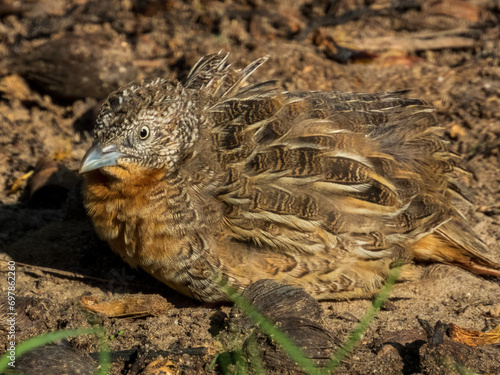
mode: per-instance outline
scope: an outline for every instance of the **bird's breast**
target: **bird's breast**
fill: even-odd
[[[97,170],[87,174],[84,189],[84,204],[100,238],[108,242],[112,249],[133,266],[142,265],[163,259],[165,261],[174,261],[175,256],[172,252],[182,233],[182,225],[173,225],[172,221],[180,219],[175,209],[169,206],[173,196],[177,198],[181,194],[174,188],[169,189],[161,179],[163,173],[159,171],[143,171],[134,178],[130,172],[116,169],[107,175]]]

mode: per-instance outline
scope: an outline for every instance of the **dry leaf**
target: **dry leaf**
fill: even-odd
[[[158,359],[151,362],[141,373],[141,375],[175,375],[179,374],[179,370],[178,370],[176,365],[171,361],[167,359]]]
[[[500,325],[496,327],[496,328],[489,332],[484,332],[469,330],[458,326],[454,324],[450,323],[448,331],[449,336],[455,341],[469,346],[474,347],[482,345],[490,345],[500,343]]]
[[[102,313],[111,318],[135,318],[149,316],[155,316],[164,313],[173,307],[172,304],[168,303],[165,299],[157,295],[135,295],[137,296],[126,297],[106,302],[100,302],[99,298],[92,296],[82,296],[81,301],[82,307],[90,311],[98,313]]]
[[[19,190],[32,175],[33,175],[34,171],[29,171],[31,172],[28,172],[16,179],[12,185],[9,191],[9,194],[14,194],[18,192]]]

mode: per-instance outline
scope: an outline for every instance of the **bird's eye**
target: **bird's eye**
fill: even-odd
[[[141,140],[144,140],[149,137],[150,133],[149,128],[147,126],[143,126],[140,131],[139,136]]]

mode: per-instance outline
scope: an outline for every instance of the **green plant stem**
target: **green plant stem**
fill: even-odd
[[[221,286],[225,292],[234,303],[251,319],[257,324],[262,331],[280,345],[301,368],[309,374],[314,375],[320,375],[321,373],[316,367],[312,360],[305,355],[301,349],[294,343],[270,321],[263,315],[232,287],[221,282]]]
[[[101,336],[103,336],[104,332],[103,328],[93,328],[85,329],[66,330],[46,333],[32,338],[15,346],[15,357],[18,358],[23,354],[27,352],[58,340],[86,334],[96,334],[100,338],[101,348],[102,346],[102,341]],[[101,367],[98,373],[103,375],[107,373],[109,368],[109,353],[101,349],[100,357]],[[9,353],[7,351],[0,359],[0,374],[4,373],[7,368],[10,361],[8,357]]]
[[[332,359],[323,370],[321,374],[331,374],[339,366],[342,361],[353,349],[356,344],[361,338],[363,334],[367,329],[371,322],[379,312],[384,303],[388,298],[399,276],[401,269],[401,265],[399,264],[392,269],[385,283],[378,294],[373,301],[370,307],[365,314],[342,347],[338,350]]]
[[[251,319],[258,325],[261,330],[279,344],[301,368],[309,374],[316,375],[324,375],[333,373],[343,360],[353,349],[364,333],[367,329],[371,322],[379,312],[384,303],[388,298],[399,276],[402,264],[397,263],[390,272],[388,278],[378,294],[373,301],[370,307],[345,343],[336,353],[329,363],[321,370],[316,367],[311,359],[304,354],[301,348],[291,341],[288,337],[263,315],[233,288],[225,283],[221,283],[221,287],[233,302]]]
[[[255,335],[251,335],[248,341],[248,346],[247,344],[249,354],[250,356],[250,362],[254,371],[255,374],[264,374],[265,372],[262,360],[260,357],[256,338]]]

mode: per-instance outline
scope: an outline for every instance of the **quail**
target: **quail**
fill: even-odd
[[[95,126],[93,144],[84,157],[80,171],[85,175],[84,204],[99,236],[132,267],[140,267],[170,287],[190,297],[207,302],[222,302],[228,299],[219,286],[223,280],[239,290],[261,278],[301,287],[318,300],[369,297],[379,289],[396,263],[414,261],[437,262],[454,265],[484,276],[500,277],[500,265],[486,258],[486,246],[472,231],[458,208],[464,199],[459,183],[461,172],[459,157],[448,150],[433,108],[421,100],[406,98],[403,91],[377,94],[309,91],[291,92],[281,90],[274,80],[246,85],[247,78],[267,60],[261,57],[240,71],[227,64],[227,55],[219,53],[202,57],[182,84],[159,78],[130,83],[110,95],[102,107]]]

